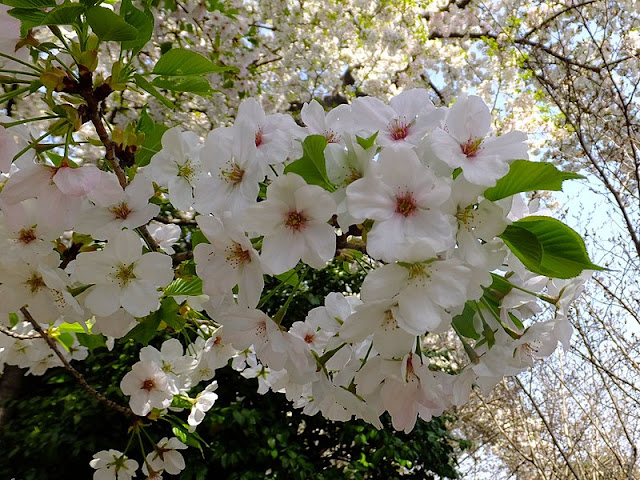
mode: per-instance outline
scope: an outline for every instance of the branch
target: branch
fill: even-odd
[[[60,351],[51,337],[45,333],[41,326],[34,319],[26,307],[22,307],[20,311],[38,333],[46,342],[63,364],[64,368],[72,374],[80,384],[85,391],[109,408],[132,418],[138,417],[128,407],[124,407],[108,399],[102,394],[89,385],[81,373],[78,372],[68,361]]]
[[[514,379],[521,389],[529,399],[539,417],[545,426],[547,430],[551,437],[553,443],[563,458],[567,466],[573,475],[577,479],[575,480],[580,480],[580,478],[561,447],[555,435],[552,430],[551,426],[546,419],[537,404],[534,400],[531,394],[525,389],[520,380],[516,375]]]

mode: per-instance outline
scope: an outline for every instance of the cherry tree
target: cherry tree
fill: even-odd
[[[528,158],[527,134],[492,130],[491,110],[478,95],[460,93],[453,106],[435,106],[427,89],[398,87],[391,99],[379,99],[352,88],[353,102],[324,111],[317,102],[302,102],[300,125],[288,114],[266,112],[250,90],[235,85],[266,61],[264,50],[279,55],[269,44],[291,38],[267,24],[247,22],[243,15],[300,16],[302,29],[304,9],[270,11],[271,5],[201,6],[170,17],[164,35],[188,13],[204,41],[158,45],[155,16],[148,5],[127,0],[110,7],[95,1],[58,3],[48,0],[19,4],[6,0],[7,45],[1,69],[11,87],[0,97],[18,116],[2,118],[4,184],[0,196],[2,231],[7,254],[1,258],[2,361],[37,375],[60,364],[73,374],[81,387],[105,405],[130,419],[129,441],[122,450],[97,451],[91,463],[97,478],[129,478],[139,469],[150,478],[179,474],[186,467],[181,451],[202,441],[196,428],[217,400],[215,370],[229,363],[245,377],[259,377],[259,392],[281,392],[306,414],[343,422],[355,417],[381,428],[381,414],[388,413],[395,429],[410,433],[419,418],[427,420],[468,402],[473,388],[487,395],[506,376],[525,372],[536,359],[550,356],[560,342],[566,349],[573,331],[566,311],[592,270],[603,270],[589,260],[582,237],[563,223],[524,204],[521,194],[539,190],[560,190],[563,182],[580,176]],[[139,350],[139,360],[119,383],[129,405],[120,405],[92,387],[72,365],[102,346],[116,348],[121,337],[145,345],[157,331],[174,338]],[[348,289],[327,295],[323,305],[296,319],[289,315],[292,295],[270,316],[263,304],[286,284],[302,289],[309,271],[323,269],[336,258],[365,277],[358,296]],[[243,91],[232,123],[195,128],[179,119],[199,107],[220,108],[210,97],[217,85]],[[288,73],[256,82],[275,93],[263,96],[264,104],[273,103],[278,88],[290,89],[292,76],[321,77],[329,54],[305,50],[306,66],[282,63]],[[445,336],[467,357],[447,370],[426,353]],[[406,20],[402,11],[359,8],[358,20],[389,14],[389,21]],[[168,423],[167,436],[152,439],[144,419]],[[243,38],[233,57],[206,45]],[[151,110],[124,107],[130,94],[151,102]],[[173,217],[191,223],[178,233],[170,222]],[[366,45],[353,50],[352,55],[377,53]],[[115,114],[118,102],[126,112],[118,123]],[[230,98],[223,108],[236,108]]]

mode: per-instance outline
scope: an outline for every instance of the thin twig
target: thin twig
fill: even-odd
[[[20,311],[38,333],[46,342],[63,364],[64,368],[72,374],[80,384],[84,390],[94,397],[99,401],[109,408],[130,417],[137,417],[130,408],[122,406],[108,399],[102,394],[89,385],[81,373],[78,372],[68,361],[60,351],[51,337],[45,333],[41,326],[34,319],[26,307],[22,307]]]

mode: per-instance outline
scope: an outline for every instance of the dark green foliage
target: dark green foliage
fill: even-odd
[[[187,468],[178,478],[182,480],[229,479],[237,480],[266,479],[432,479],[435,473],[441,477],[456,478],[455,447],[468,448],[467,441],[455,438],[447,429],[447,419],[441,418],[428,422],[419,421],[410,435],[394,431],[388,418],[384,418],[385,429],[380,431],[360,421],[344,423],[328,421],[319,415],[311,417],[292,407],[283,394],[271,393],[259,396],[255,379],[247,380],[228,367],[217,371],[219,399],[197,431],[207,443],[201,452],[194,447],[184,452]],[[61,369],[54,369],[42,377],[25,377],[19,395],[8,404],[10,411],[0,429],[0,479],[33,480],[67,480],[77,478],[91,478],[93,470],[88,466],[93,454],[100,450],[113,448],[123,451],[127,445],[129,421],[121,415],[106,409],[81,389],[72,377]],[[127,404],[118,387],[121,379],[137,360],[139,347],[131,341],[121,342],[116,353],[98,347],[91,358],[83,362],[74,362],[90,384],[123,406]],[[307,271],[283,319],[285,326],[303,319],[310,309],[323,304],[324,298],[330,292],[343,290],[345,285],[359,286],[364,274],[347,272],[336,265],[321,271]],[[295,288],[288,284],[273,295],[264,308],[273,315]],[[148,423],[149,434],[156,439],[171,435],[171,427],[162,420]],[[142,458],[135,440],[126,455],[142,463]],[[164,339],[159,333],[150,343],[158,348]],[[278,285],[280,281],[270,280],[265,291]],[[186,412],[176,414],[186,420]]]

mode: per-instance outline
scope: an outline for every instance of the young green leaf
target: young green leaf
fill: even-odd
[[[122,17],[111,10],[104,7],[95,6],[89,9],[86,14],[86,18],[94,33],[103,41],[119,41],[136,40],[139,34],[137,29],[125,21]]]
[[[508,197],[517,193],[538,190],[547,190],[560,191],[562,188],[562,182],[566,180],[575,179],[583,179],[584,177],[576,173],[559,171],[553,164],[542,162],[534,162],[526,160],[516,160],[511,164],[510,169],[506,176],[500,179],[495,186],[490,188],[485,191],[484,196],[487,199],[493,201]]]
[[[563,223],[553,218],[541,216],[530,216],[517,221],[507,227],[500,237],[529,270],[535,273],[556,278],[570,278],[578,276],[584,269],[605,270],[591,262],[588,256],[584,242],[580,235]]]
[[[167,76],[179,76],[202,75],[230,70],[230,67],[222,67],[216,65],[206,58],[199,54],[185,49],[173,48],[160,57],[152,72],[153,74]]]
[[[329,179],[326,170],[326,166],[324,152],[327,142],[324,136],[318,135],[312,135],[305,138],[302,144],[303,148],[303,156],[286,167],[284,173],[295,173],[299,175],[309,184],[318,185],[333,192],[334,188]]]
[[[209,95],[213,93],[213,89],[206,77],[193,75],[187,76],[161,76],[154,79],[152,85],[156,87],[178,92],[185,92],[198,94],[204,96]]]
[[[135,53],[139,52],[149,41],[153,33],[154,25],[154,18],[152,13],[147,6],[143,11],[138,9],[131,4],[131,0],[123,0],[121,6],[120,13],[126,22],[136,28],[138,32],[137,37],[133,40],[122,41],[122,48],[131,50]]]
[[[57,7],[48,12],[42,21],[41,25],[71,25],[78,22],[80,16],[84,11],[86,7],[79,5],[73,5],[65,4]]]
[[[144,140],[141,146],[136,152],[135,157],[135,161],[138,166],[143,166],[148,165],[151,159],[162,147],[161,140],[164,133],[169,128],[163,124],[156,124],[143,108],[138,125],[137,131],[145,134]]]
[[[174,109],[175,105],[163,95],[148,81],[141,75],[135,73],[134,80],[137,86],[145,91],[150,94],[170,109]]]

